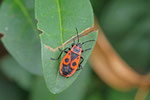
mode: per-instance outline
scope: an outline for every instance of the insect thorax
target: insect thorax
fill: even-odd
[[[81,49],[77,48],[78,47],[73,47],[73,52],[74,52],[78,54],[81,52]]]

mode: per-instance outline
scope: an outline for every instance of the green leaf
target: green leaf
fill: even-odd
[[[2,41],[4,45],[9,52],[16,60],[20,65],[26,69],[34,74],[41,75],[42,73],[41,67],[40,44],[40,40],[38,34],[38,33],[36,30],[34,18],[33,4],[33,0],[4,0],[0,12],[0,32],[4,34],[4,36],[2,39]]]
[[[55,94],[54,96],[51,92],[50,94],[49,90],[46,88],[44,80],[40,77],[37,77],[37,78],[34,83],[32,89],[32,91],[30,93],[30,99],[28,100],[55,100]]]
[[[142,74],[145,74],[149,72],[150,64],[149,62],[150,56],[150,44],[149,46],[150,38],[150,27],[149,29],[150,23],[150,17],[149,10],[150,6],[149,5],[149,1],[139,1],[141,2],[134,1],[130,1],[126,0],[122,1],[116,0],[108,4],[110,5],[106,7],[103,8],[105,8],[100,18],[101,26],[102,27],[104,32],[110,41],[113,46],[118,52],[123,59],[133,68],[138,72]]]
[[[88,92],[91,88],[91,83],[93,83],[92,80],[91,73],[92,75],[91,70],[91,69],[88,63],[86,63],[85,67],[82,72],[79,78],[67,89],[61,93],[57,95],[57,100],[84,100],[85,97],[87,93],[90,93]]]
[[[107,98],[107,100],[134,100],[136,94],[136,90],[135,89],[131,91],[127,92],[121,92],[116,90],[110,89],[107,95],[108,95]]]
[[[24,96],[25,92],[24,94],[24,91],[23,91],[14,84],[10,83],[11,82],[5,81],[4,78],[3,80],[1,76],[3,75],[0,75],[0,100],[25,100],[23,96]]]
[[[150,94],[149,92],[146,98],[146,100],[150,100]]]
[[[70,88],[67,89],[63,92],[59,94],[55,95],[51,93],[49,93],[49,91],[46,87],[45,83],[43,79],[39,77],[35,82],[34,87],[33,85],[33,90],[31,92],[30,100],[82,100],[84,99],[87,92],[88,91],[91,80],[91,70],[88,64],[86,64],[88,68],[85,68],[81,74],[81,77],[80,77],[72,84]]]
[[[90,94],[90,95],[87,100],[104,100],[102,94],[98,92],[97,92],[93,94]]]
[[[61,53],[58,51],[53,52],[44,46],[46,45],[51,46],[49,47],[55,48],[62,45],[64,42],[71,38],[71,37],[76,35],[76,26],[78,29],[79,33],[87,28],[91,27],[92,26],[94,22],[94,18],[92,8],[90,2],[87,0],[69,0],[71,1],[65,0],[43,0],[45,1],[39,0],[35,0],[35,16],[38,21],[37,28],[43,32],[40,36],[42,49],[42,62],[43,72],[46,82],[47,85],[50,91],[55,94],[55,93],[59,93],[65,89],[70,86],[77,77],[79,75],[80,71],[76,72],[72,77],[68,78],[64,77],[59,74],[59,65],[61,61],[62,58],[57,61],[50,60],[51,57],[56,58]],[[92,40],[92,39],[96,40],[97,34],[98,33],[94,32],[82,38],[80,38],[80,42],[82,42],[88,40]],[[88,51],[82,55],[85,59],[82,65],[83,66],[84,66],[92,50]],[[83,49],[89,48],[93,48],[95,43],[96,42],[90,42],[92,43],[88,43],[83,46]],[[68,44],[68,45],[64,47],[71,47],[71,44]]]
[[[14,81],[20,86],[24,89],[27,90],[29,90],[31,87],[32,82],[33,78],[33,76],[28,72],[22,68],[20,66],[11,56],[5,56],[0,62],[1,69],[4,74],[10,79]]]
[[[150,27],[149,29],[150,23],[150,15],[146,15],[144,19],[140,20],[129,33],[131,35],[127,35],[120,43],[120,44],[117,45],[117,49],[121,50],[120,51],[120,54],[132,67],[133,68],[137,71],[142,74],[145,74],[149,72],[149,67],[150,51],[149,53],[150,49],[150,44],[149,46],[150,40]]]

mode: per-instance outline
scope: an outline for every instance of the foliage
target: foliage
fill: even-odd
[[[60,52],[58,51],[55,52],[51,51],[47,48],[44,46],[46,45],[50,47],[55,48],[62,45],[62,44],[73,36],[76,35],[76,28],[78,29],[79,33],[87,28],[91,27],[94,23],[94,18],[91,6],[89,1],[88,0],[84,1],[78,0],[72,0],[68,2],[68,0],[58,1],[60,0],[45,0],[44,2],[40,0],[35,0],[35,15],[36,19],[38,22],[37,26],[40,31],[41,29],[42,34],[40,35],[42,50],[42,62],[43,72],[46,82],[47,85],[51,92],[56,93],[58,93],[62,91],[72,84],[73,82],[77,77],[81,71],[77,72],[76,73],[76,74],[69,78],[68,79],[59,74],[59,67],[61,60],[60,58],[59,61],[50,61],[50,58],[55,58],[59,56]],[[80,42],[83,42],[87,40],[96,40],[96,33],[94,32],[83,38],[80,38]],[[84,65],[88,59],[89,56],[91,52],[92,51],[88,51],[82,55],[84,57],[84,61],[82,65],[84,68]],[[83,45],[84,50],[85,49],[91,47],[91,48],[95,47],[93,43],[89,43],[88,45]],[[68,45],[64,47],[71,47],[71,44],[68,44]],[[80,2],[81,3],[76,3],[76,2]]]
[[[82,55],[85,59],[83,66],[83,70],[78,71],[72,77],[68,78],[63,77],[59,73],[59,65],[62,58],[57,61],[51,61],[50,58],[52,57],[54,58],[58,56],[60,52],[57,50],[53,52],[44,46],[46,45],[50,47],[55,48],[61,45],[66,41],[72,37],[76,35],[76,26],[78,29],[79,33],[85,29],[92,26],[94,24],[94,13],[98,17],[96,18],[100,23],[102,29],[112,45],[125,61],[129,64],[138,72],[144,74],[149,72],[150,60],[150,34],[149,36],[150,30],[150,15],[149,8],[150,8],[148,0],[128,0],[124,1],[118,0],[91,0],[91,5],[89,0],[43,0],[3,0],[0,6],[0,35],[3,34],[1,41],[4,47],[0,45],[0,100],[51,100],[49,99],[56,100],[73,100],[124,100],[134,100],[137,90],[138,89],[134,89],[127,92],[116,90],[110,87],[97,77],[96,73],[89,67],[92,67],[87,61],[92,51],[87,52]],[[82,42],[88,40],[95,39],[96,41],[97,32],[93,32],[79,39]],[[93,49],[95,42],[84,45],[83,50],[90,47]],[[71,47],[71,42],[62,48]],[[149,94],[145,100],[149,100],[150,96]],[[94,10],[93,14],[92,6]]]

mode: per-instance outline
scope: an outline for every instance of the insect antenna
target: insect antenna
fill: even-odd
[[[89,40],[84,42],[80,45],[86,44],[85,43],[94,41],[96,40]]]
[[[76,28],[77,35],[78,39],[78,42],[79,44],[79,40],[78,29]]]

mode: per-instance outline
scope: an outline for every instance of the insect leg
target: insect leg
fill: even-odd
[[[64,52],[67,53],[69,52],[65,50],[67,49],[70,50],[70,48],[68,47],[63,50],[59,48],[58,48],[60,52]]]
[[[59,56],[57,57],[59,58],[54,59],[56,58],[51,58],[51,60],[58,60],[61,56],[63,52],[67,53],[68,52],[65,50],[69,49],[70,51],[70,48],[68,47],[63,50],[59,49],[61,52]]]
[[[79,38],[78,29],[76,28],[76,29],[78,40],[77,44],[78,42],[79,44]]]
[[[84,42],[83,41],[82,45],[88,42],[96,41],[94,40],[88,40]]]
[[[84,59],[81,55],[81,61],[79,65],[81,65],[83,63]]]
[[[81,51],[84,52],[85,52],[92,49],[90,48],[86,49]]]
[[[78,67],[77,71],[84,68],[82,66],[81,64],[83,63],[84,59],[81,55],[81,62],[79,64],[79,69]]]
[[[73,42],[71,46],[72,46],[72,47],[76,44],[74,39],[73,38]]]

